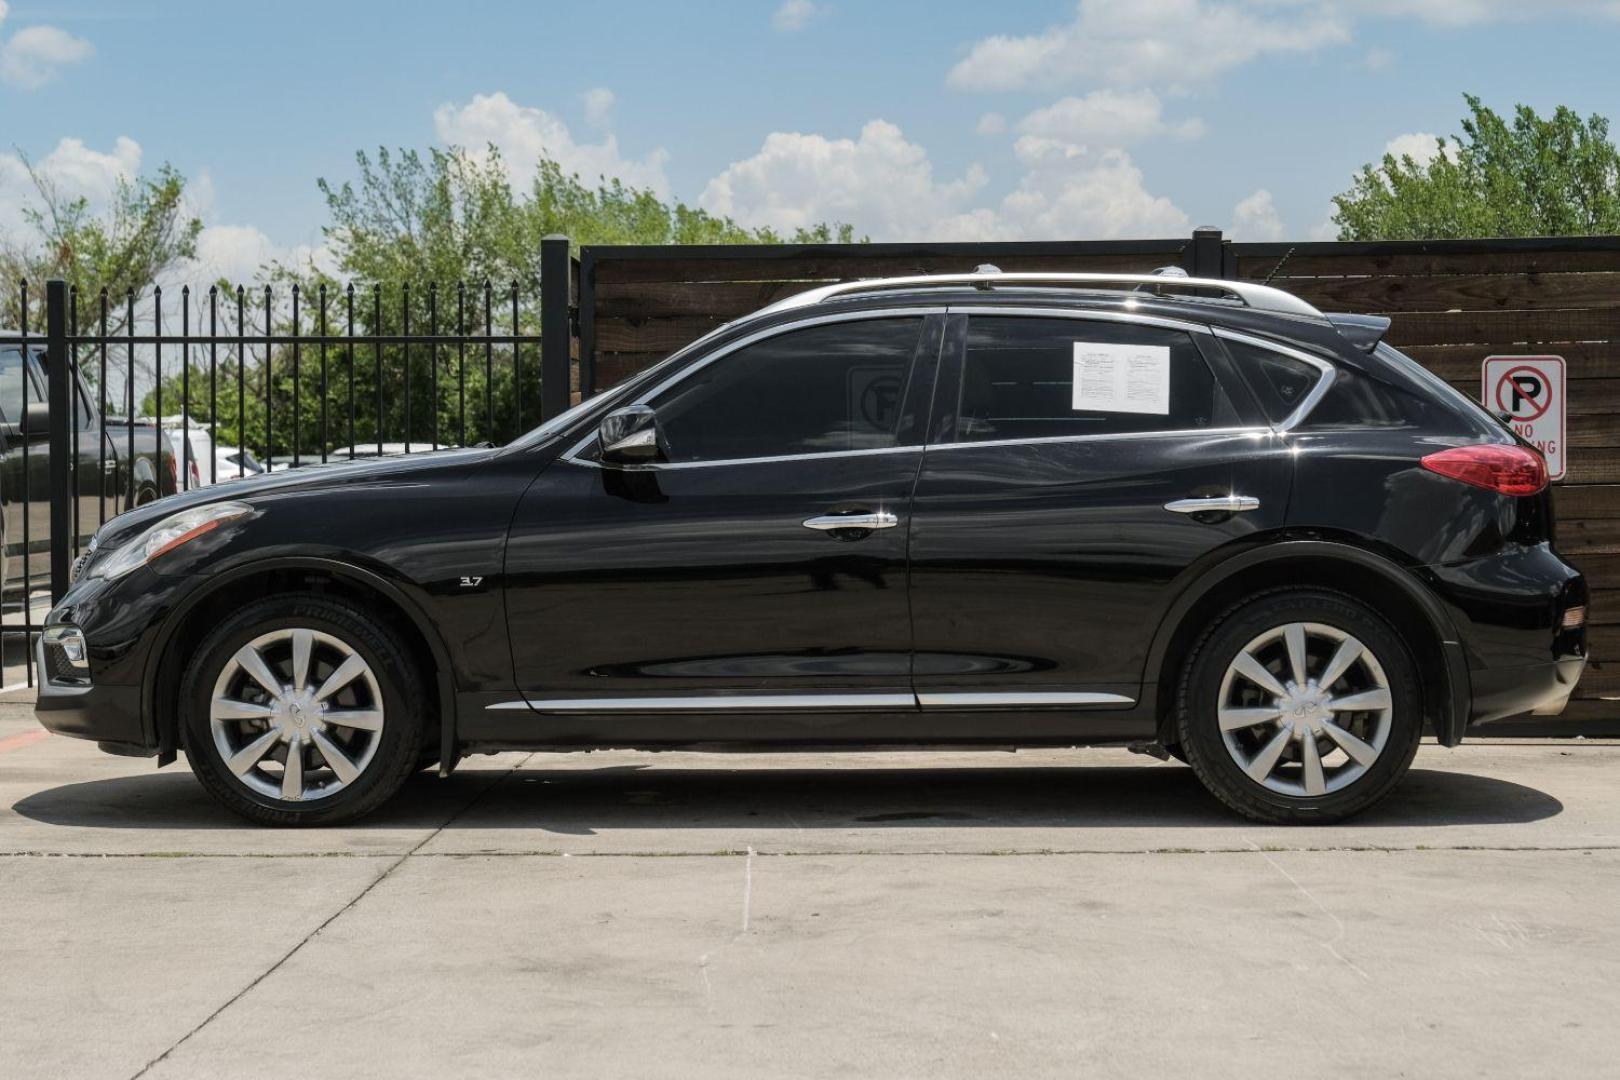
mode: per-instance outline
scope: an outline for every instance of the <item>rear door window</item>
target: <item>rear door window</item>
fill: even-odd
[[[1078,319],[974,315],[970,320],[955,424],[955,441],[967,442],[1126,434],[1240,426],[1229,398],[1189,333],[1143,324]]]

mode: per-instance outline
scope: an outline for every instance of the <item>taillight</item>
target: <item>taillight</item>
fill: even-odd
[[[1427,455],[1421,459],[1422,466],[1429,471],[1476,486],[1511,496],[1529,496],[1542,491],[1549,482],[1545,460],[1536,452],[1521,445],[1481,444],[1453,448]]]

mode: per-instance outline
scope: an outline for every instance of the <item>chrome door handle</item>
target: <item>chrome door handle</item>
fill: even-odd
[[[893,528],[899,524],[898,516],[888,511],[838,515],[822,515],[809,518],[801,522],[805,528],[820,531],[855,529],[873,530]]]
[[[1174,513],[1191,514],[1211,512],[1224,512],[1228,513],[1252,511],[1260,508],[1260,500],[1256,497],[1241,495],[1226,495],[1197,498],[1188,498],[1175,500],[1165,503],[1163,508]]]

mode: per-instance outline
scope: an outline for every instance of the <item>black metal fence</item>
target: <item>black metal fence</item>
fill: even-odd
[[[543,282],[425,284],[386,292],[383,287],[287,282],[262,286],[88,293],[61,281],[16,285],[16,328],[0,328],[0,593],[6,683],[34,683],[32,644],[45,609],[67,589],[70,566],[99,526],[123,511],[172,493],[335,460],[428,452],[450,447],[503,443],[568,406],[574,318],[568,308],[578,270],[565,239],[547,239],[542,252]]]

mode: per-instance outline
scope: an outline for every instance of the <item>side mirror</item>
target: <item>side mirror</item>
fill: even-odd
[[[26,405],[20,426],[20,433],[30,439],[48,436],[51,426],[51,419],[48,402],[31,402]]]
[[[650,464],[667,460],[662,448],[659,427],[654,409],[647,405],[631,405],[612,411],[603,418],[599,426],[600,458],[605,464],[628,465]]]
[[[47,438],[50,428],[50,416],[48,403],[35,402],[26,404],[24,412],[17,422],[0,423],[0,435],[8,446],[25,442],[34,442]]]

